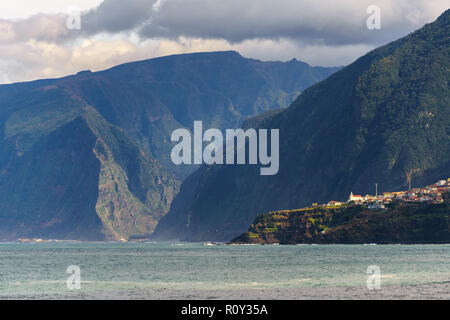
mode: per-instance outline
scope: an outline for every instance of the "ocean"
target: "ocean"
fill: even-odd
[[[450,299],[450,245],[294,245],[290,246],[274,245],[207,245],[195,243],[113,243],[48,242],[44,243],[0,243],[0,299],[405,299]],[[366,284],[373,270],[379,270],[379,289],[369,290]],[[69,286],[74,283],[73,273],[67,273],[69,265],[79,269],[80,289]]]

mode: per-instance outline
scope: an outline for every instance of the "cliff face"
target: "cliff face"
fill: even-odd
[[[170,155],[173,145],[170,140],[172,132],[180,127],[192,129],[194,121],[202,120],[205,128],[209,127],[221,129],[238,127],[246,118],[270,109],[288,107],[303,90],[333,73],[340,68],[330,68],[312,67],[300,61],[283,62],[265,62],[245,58],[234,51],[176,55],[124,64],[101,72],[81,72],[76,75],[54,80],[46,80],[29,83],[0,86],[0,112],[20,95],[32,102],[33,95],[39,100],[39,91],[52,89],[60,93],[66,93],[77,99],[81,100],[95,109],[108,122],[121,128],[165,168],[183,179],[195,170],[197,166],[176,166],[171,162]]]
[[[180,180],[187,176],[196,166],[174,166],[170,159],[172,144],[170,140],[172,131],[183,127],[190,128],[195,120],[203,120],[205,125],[222,129],[236,127],[247,117],[272,108],[286,107],[307,87],[339,69],[311,67],[301,62],[263,62],[245,58],[234,52],[214,52],[171,56],[125,64],[102,72],[85,71],[69,77],[0,86],[0,240],[11,240],[19,238],[48,238],[94,240],[112,239],[116,240],[150,235],[163,215],[168,212],[171,202],[179,190]]]
[[[256,121],[261,128],[280,130],[280,170],[276,176],[260,176],[258,166],[217,166],[203,167],[185,182],[168,215],[161,222],[155,232],[156,239],[175,239],[191,241],[202,241],[206,240],[227,241],[245,231],[258,213],[291,208],[301,208],[311,204],[346,199],[351,191],[361,194],[372,193],[376,182],[383,191],[407,189],[409,179],[413,186],[429,184],[442,177],[450,176],[450,98],[448,84],[450,77],[450,40],[450,9],[436,21],[405,37],[369,53],[335,74],[308,89],[285,111]]]
[[[450,203],[445,204],[425,205],[420,204],[391,208],[385,211],[371,211],[359,206],[353,206],[341,208],[320,208],[274,212],[258,216],[247,232],[232,240],[232,243],[269,244],[277,243],[286,244],[352,244],[375,243],[381,244],[402,243],[406,244],[419,243],[450,243]]]
[[[158,221],[168,210],[171,201],[178,190],[180,182],[171,174],[167,172],[135,143],[120,129],[107,123],[96,111],[88,106],[74,107],[70,116],[59,124],[59,126],[44,136],[42,130],[47,124],[41,118],[38,123],[42,125],[33,127],[34,120],[17,128],[2,146],[3,164],[0,173],[0,240],[13,240],[19,238],[41,238],[87,240],[114,240],[127,239],[131,236],[148,235],[153,231]]]

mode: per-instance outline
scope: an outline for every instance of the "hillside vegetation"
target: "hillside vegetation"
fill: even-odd
[[[450,243],[450,202],[439,204],[417,204],[405,206],[391,206],[388,210],[374,211],[359,205],[354,205],[337,208],[330,208],[324,207],[279,211],[261,215],[257,217],[247,232],[230,241],[234,243],[257,244],[271,244],[275,243],[286,244],[356,244],[371,243],[384,244],[401,243],[406,244],[421,243]]]
[[[403,38],[370,52],[353,63],[303,92],[295,102],[285,111],[255,120],[259,127],[280,130],[280,170],[276,176],[260,176],[258,166],[204,166],[185,181],[169,212],[160,223],[155,233],[156,239],[174,239],[192,241],[227,241],[246,231],[258,213],[293,208],[301,208],[313,203],[324,203],[330,199],[345,200],[352,190],[362,194],[372,193],[376,182],[382,191],[406,190],[410,180],[412,185],[426,185],[450,174],[450,97],[448,84],[450,79],[450,9],[434,22]]]
[[[245,118],[270,109],[287,107],[304,89],[339,69],[312,67],[300,61],[280,62],[265,62],[244,58],[236,52],[214,52],[171,56],[125,64],[100,72],[83,71],[73,76],[0,86],[0,241],[21,238],[47,238],[85,240],[123,240],[150,235],[161,218],[167,213],[183,179],[197,167],[193,166],[176,166],[170,161],[172,131],[182,127],[190,128],[195,120],[202,120],[205,125],[222,129],[238,127]]]

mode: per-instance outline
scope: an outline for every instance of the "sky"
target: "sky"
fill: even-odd
[[[406,35],[433,21],[450,6],[449,0],[240,0],[6,0],[0,0],[0,83],[8,83],[69,75],[84,70],[99,71],[122,63],[174,54],[207,51],[236,50],[246,57],[264,60],[277,60],[286,61],[295,58],[313,65],[328,66],[339,66],[346,65],[373,49]]]

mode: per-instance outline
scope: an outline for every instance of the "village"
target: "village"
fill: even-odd
[[[406,205],[406,204],[419,203],[432,203],[436,204],[444,202],[444,198],[443,195],[450,191],[450,177],[446,180],[440,180],[431,185],[420,188],[412,188],[407,191],[385,192],[381,194],[378,194],[377,189],[377,185],[375,186],[376,192],[375,196],[373,195],[355,195],[351,192],[347,202],[331,201],[323,206],[332,207],[342,206],[348,204],[358,204],[366,206],[368,209],[377,210],[384,210],[388,204],[394,201],[399,201]],[[313,204],[313,206],[317,206],[317,204]]]

